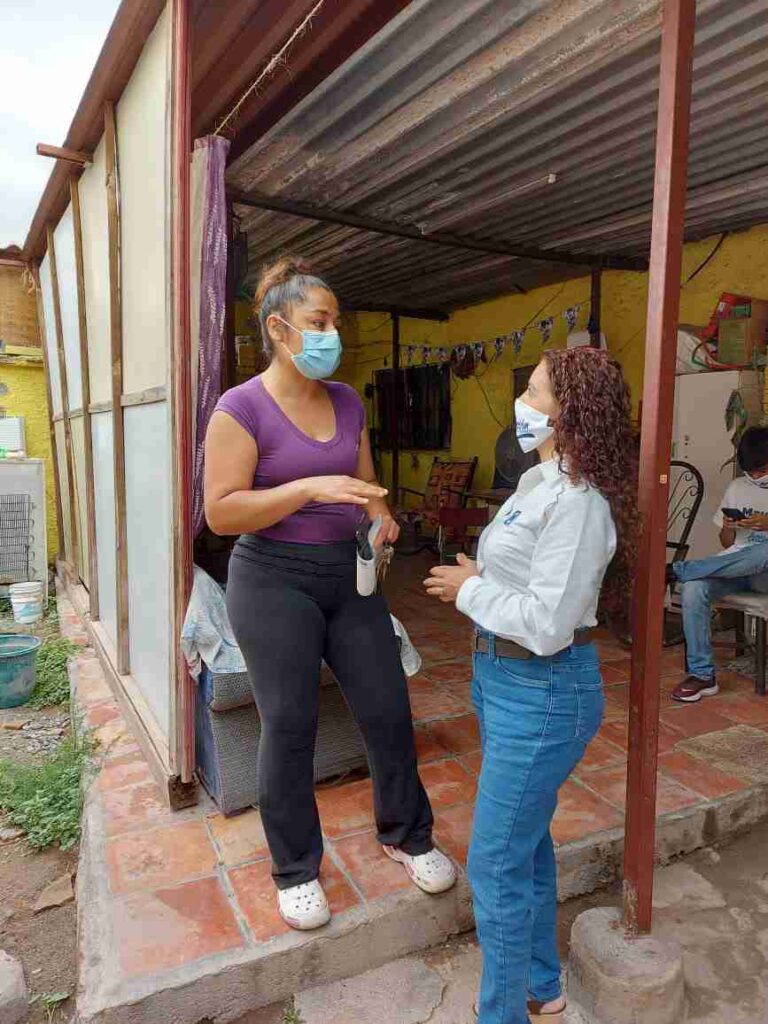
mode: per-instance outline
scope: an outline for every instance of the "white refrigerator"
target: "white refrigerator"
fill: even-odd
[[[720,550],[718,531],[712,521],[728,483],[737,472],[733,458],[735,453],[730,439],[733,432],[726,429],[725,416],[729,400],[734,391],[739,391],[751,424],[759,423],[762,415],[762,375],[754,371],[723,371],[686,374],[676,377],[672,459],[692,464],[701,474],[704,481],[703,500],[689,538],[688,560],[704,557]]]

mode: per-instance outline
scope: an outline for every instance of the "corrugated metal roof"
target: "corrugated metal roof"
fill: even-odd
[[[237,191],[263,193],[411,225],[501,242],[585,255],[585,268],[597,254],[647,255],[649,250],[659,47],[659,0],[526,0],[501,5],[494,0],[415,0],[229,167],[229,182]],[[686,235],[696,238],[768,221],[768,5],[765,0],[698,0]],[[346,301],[356,305],[460,306],[509,291],[513,282],[527,288],[575,274],[574,267],[455,250],[238,206],[249,238],[253,269],[276,252],[291,248],[315,259]],[[556,173],[557,181],[516,195],[514,189]]]
[[[315,6],[315,0],[190,0],[191,36],[192,129],[196,137],[215,129],[275,52]],[[242,106],[233,125],[237,132],[230,153],[237,154],[276,122],[401,10],[410,0],[326,0],[307,32],[297,39],[290,52],[290,68],[281,65]],[[104,100],[118,102],[166,0],[122,0],[63,145],[92,153],[103,133]],[[46,248],[46,225],[55,226],[69,203],[69,180],[73,172],[71,165],[57,160],[39,204],[24,247],[24,258],[40,260]]]

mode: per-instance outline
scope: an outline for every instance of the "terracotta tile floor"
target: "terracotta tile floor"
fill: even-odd
[[[125,978],[174,968],[211,955],[266,943],[287,931],[277,914],[266,841],[256,809],[225,820],[205,796],[197,808],[175,815],[169,812],[90,652],[86,652],[72,666],[78,699],[102,743],[103,768],[93,792],[103,824],[104,852],[94,845],[91,856],[103,856],[113,905],[112,926]],[[470,698],[469,627],[455,609],[427,600],[420,586],[426,562],[400,558],[387,584],[393,610],[407,627],[424,660],[422,671],[410,683],[422,778],[434,804],[437,840],[460,863],[465,864],[471,829],[473,802],[481,765],[480,742]],[[768,701],[755,697],[750,680],[724,670],[722,695],[695,706],[674,706],[666,697],[684,671],[681,650],[664,652],[660,733],[659,810],[665,814],[742,790],[751,785],[675,748],[683,741],[743,723],[768,732]],[[629,668],[629,652],[606,634],[599,642],[606,687],[606,720],[580,766],[563,788],[552,832],[558,845],[579,841],[623,824]],[[317,790],[326,844],[323,877],[336,914],[352,911],[410,886],[403,870],[382,856],[375,838],[369,781],[359,780]],[[65,631],[85,640],[76,619],[67,612],[63,617]]]

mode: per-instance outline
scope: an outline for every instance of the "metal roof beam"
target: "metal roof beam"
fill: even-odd
[[[615,256],[610,254],[590,255],[509,244],[498,241],[489,242],[474,238],[441,231],[434,232],[422,231],[415,227],[282,198],[254,193],[246,194],[231,190],[228,195],[236,204],[279,212],[320,222],[347,226],[380,234],[429,242],[434,244],[516,258],[582,266],[586,267],[598,263],[605,269],[630,270],[648,270],[648,260],[642,257]]]
[[[439,322],[447,322],[450,318],[450,314],[444,311],[408,307],[373,302],[345,304],[342,298],[342,311],[358,313],[386,313],[408,319],[420,319]]]

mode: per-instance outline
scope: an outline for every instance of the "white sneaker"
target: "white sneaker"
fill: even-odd
[[[456,881],[456,870],[453,864],[442,852],[435,848],[427,853],[419,855],[410,855],[401,850],[388,846],[383,846],[384,852],[393,860],[403,865],[410,878],[419,888],[428,893],[435,894],[444,892],[452,888]]]
[[[309,882],[278,891],[278,905],[280,913],[285,922],[295,929],[305,931],[316,929],[328,923],[331,918],[331,914],[324,891],[319,880]]]

